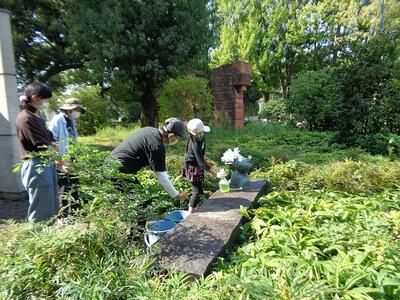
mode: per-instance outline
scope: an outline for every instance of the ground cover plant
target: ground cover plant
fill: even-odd
[[[332,142],[334,135],[329,133],[318,133],[274,125],[248,124],[244,130],[214,129],[207,138],[208,156],[220,163],[221,154],[229,148],[240,147],[242,155],[252,155],[255,168],[250,177],[270,180],[270,192],[259,200],[257,206],[248,212],[242,211],[248,221],[243,225],[240,245],[228,258],[218,260],[210,276],[193,282],[187,281],[185,275],[180,273],[160,274],[153,269],[148,251],[140,243],[132,244],[129,237],[137,229],[137,219],[142,216],[151,217],[181,206],[165,194],[150,171],[139,172],[141,185],[126,186],[123,190],[117,189],[111,179],[120,178],[114,170],[114,162],[107,159],[110,150],[135,129],[104,129],[95,136],[81,139],[82,145],[74,150],[79,157],[75,166],[81,178],[81,200],[87,202],[69,225],[60,227],[53,225],[7,224],[0,229],[0,299],[27,299],[50,298],[79,299],[400,299],[400,196],[398,190],[400,163],[395,157],[373,156],[357,148],[346,149],[343,145]],[[167,149],[167,163],[170,175],[178,189],[189,190],[189,185],[179,175],[183,163],[184,141]],[[206,188],[208,195],[217,188],[217,180],[207,176]],[[150,203],[144,210],[140,205],[144,202]]]

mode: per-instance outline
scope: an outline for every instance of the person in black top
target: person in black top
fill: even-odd
[[[187,125],[190,136],[187,146],[185,157],[185,164],[182,175],[192,183],[192,195],[190,199],[188,211],[191,213],[195,212],[200,202],[200,197],[203,192],[204,172],[206,171],[210,172],[214,176],[218,175],[215,169],[211,167],[207,161],[205,154],[205,138],[204,133],[210,131],[209,127],[204,125],[200,119],[195,118],[190,120]]]
[[[187,194],[183,192],[178,193],[169,178],[166,167],[166,153],[165,144],[172,145],[178,142],[179,138],[188,139],[188,134],[184,123],[180,120],[176,118],[170,118],[165,121],[165,125],[161,128],[145,127],[140,129],[126,138],[123,142],[114,149],[111,154],[121,163],[120,172],[128,174],[135,174],[142,168],[148,166],[154,171],[160,184],[168,194],[172,197],[182,201],[187,198]]]

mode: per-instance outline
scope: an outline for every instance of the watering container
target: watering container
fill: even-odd
[[[185,210],[176,210],[169,212],[166,214],[164,219],[168,221],[172,221],[173,222],[178,223],[186,218],[189,214],[189,212]]]
[[[145,244],[149,247],[151,247],[161,236],[175,227],[177,223],[170,221],[162,220],[158,220],[160,221],[149,222],[146,226],[146,230],[144,234],[144,238]]]

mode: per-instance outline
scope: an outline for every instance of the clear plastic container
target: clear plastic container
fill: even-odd
[[[228,180],[226,178],[227,174],[224,169],[222,169],[217,173],[217,177],[220,178],[219,185],[219,187],[220,191],[225,193],[230,191],[230,184]]]
[[[226,178],[222,178],[219,182],[219,185],[220,191],[225,193],[230,191],[229,182]]]

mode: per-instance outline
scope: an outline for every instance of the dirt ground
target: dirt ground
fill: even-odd
[[[4,220],[9,220],[22,221],[26,218],[28,209],[29,203],[27,199],[23,200],[0,200],[0,224],[4,222]]]

